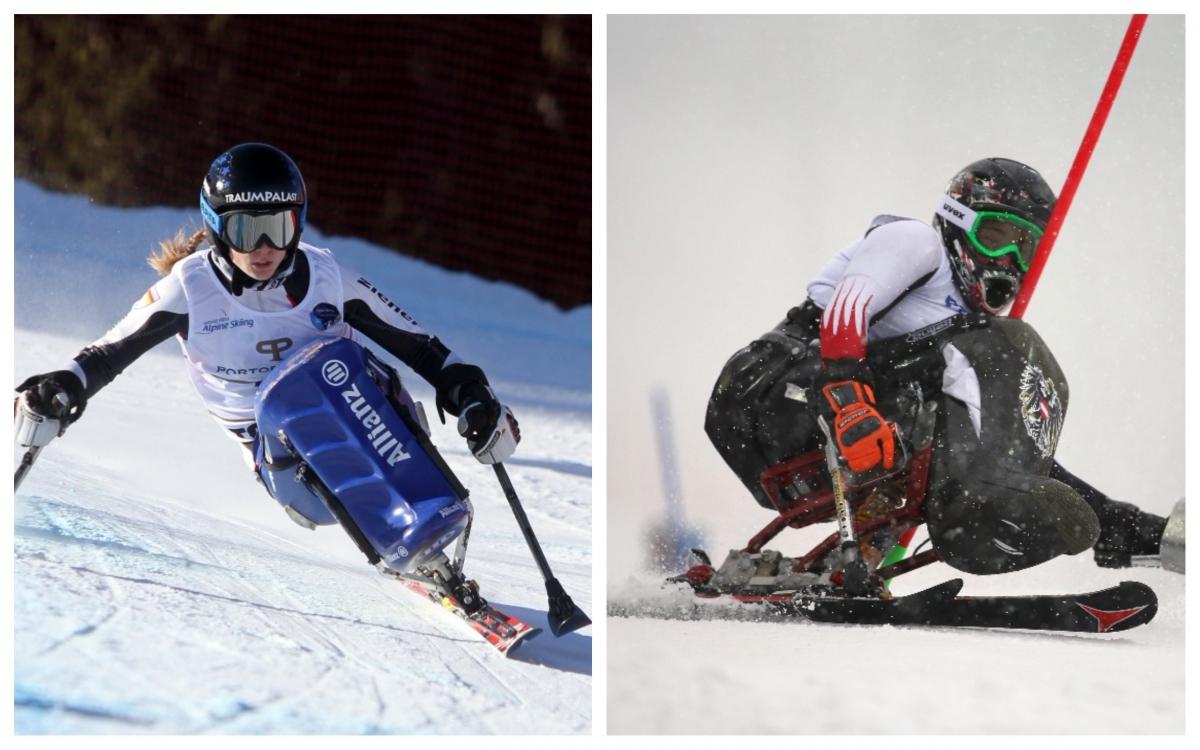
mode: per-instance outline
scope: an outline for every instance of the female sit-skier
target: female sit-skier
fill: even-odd
[[[707,407],[706,432],[722,457],[764,508],[774,507],[759,482],[765,470],[824,444],[819,418],[823,417],[851,478],[884,475],[898,464],[903,449],[885,415],[898,382],[915,380],[940,409],[924,515],[933,547],[950,566],[978,575],[1014,571],[1093,548],[1095,563],[1106,568],[1153,562],[1159,555],[1166,519],[1113,500],[1066,471],[1052,458],[1067,405],[1066,381],[1056,367],[1035,368],[1024,359],[1044,347],[1028,327],[1000,316],[1015,298],[1055,203],[1055,195],[1037,171],[1012,159],[990,158],[974,162],[956,174],[938,201],[932,224],[887,215],[875,218],[863,237],[834,256],[808,285],[808,299],[773,330],[736,353],[723,368]],[[910,356],[918,339],[938,342],[922,357]],[[877,562],[880,550],[864,550],[864,557]]]
[[[209,411],[228,435],[246,447],[245,457],[292,520],[308,528],[338,522],[328,509],[290,478],[269,471],[254,416],[257,387],[291,353],[318,339],[368,337],[414,370],[435,387],[437,408],[458,417],[458,429],[474,456],[485,464],[504,462],[513,452],[520,438],[516,419],[494,394],[482,369],[463,361],[366,279],[342,266],[331,251],[300,242],[308,206],[304,181],[294,161],[274,146],[248,142],[232,148],[213,161],[201,188],[200,205],[205,227],[187,238],[182,231],[148,260],[163,276],[107,334],[81,350],[65,369],[30,377],[18,386],[17,439],[25,447],[43,447],[82,415],[89,399],[144,353],[173,335],[179,339],[193,383]]]

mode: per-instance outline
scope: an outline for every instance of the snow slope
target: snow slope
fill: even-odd
[[[889,213],[930,221],[938,194],[954,172],[975,159],[1003,155],[1033,164],[1057,191],[1063,183],[1128,23],[1128,16],[960,15],[610,17],[608,24],[608,404],[609,483],[607,592],[610,605],[632,605],[650,596],[660,575],[643,570],[646,529],[664,516],[650,392],[661,385],[670,393],[681,493],[715,561],[770,521],[722,462],[703,432],[704,407],[724,362],[805,299],[805,284],[840,249],[861,236],[874,214]],[[966,580],[964,593],[1048,593],[1099,589],[1125,577],[1147,582],[1160,594],[1161,613],[1148,627],[1102,638],[1004,633],[925,631],[819,625],[612,619],[608,626],[608,726],[616,733],[1181,733],[1184,728],[1184,579],[1161,571],[1103,571],[1085,554],[1022,573]],[[1184,366],[1184,17],[1152,14],[1026,317],[1052,348],[1070,383],[1070,409],[1057,453],[1066,467],[1115,497],[1164,515],[1185,491]],[[785,533],[769,547],[798,555],[834,528]],[[941,564],[896,580],[900,593],[956,575]]]
[[[90,403],[82,420],[45,451],[15,498],[15,731],[19,733],[327,733],[589,733],[591,724],[591,629],[556,639],[544,632],[506,660],[452,617],[375,573],[337,526],[308,531],[293,524],[255,482],[233,442],[211,421],[188,383],[176,342],[172,340],[133,365]],[[592,614],[591,575],[590,309],[564,313],[514,287],[447,272],[350,239],[324,238],[312,231],[309,240],[332,247],[462,355],[484,366],[521,421],[523,440],[508,469],[556,574],[579,605]],[[17,182],[15,383],[32,373],[61,368],[77,350],[114,322],[155,277],[141,261],[152,241],[174,232],[191,214],[175,209],[123,210],[95,207],[78,197],[54,195]],[[477,512],[466,569],[492,603],[537,625],[545,625],[543,583],[491,470],[472,460],[453,428],[435,422],[433,439],[470,492]],[[432,390],[413,375],[407,382],[417,397],[431,405]]]
[[[636,680],[639,698],[610,691],[608,719],[610,733],[799,734],[1179,734],[1184,732],[1185,577],[1160,570],[1107,571],[1092,567],[1089,556],[1055,561],[1023,573],[991,579],[968,575],[963,593],[1061,593],[1102,589],[1124,579],[1147,582],[1159,596],[1159,613],[1149,625],[1119,634],[1097,635],[832,625],[804,622],[686,621],[615,617],[608,620],[609,681],[623,685]],[[658,608],[691,594],[664,593],[655,575],[632,574],[609,581],[609,606]],[[937,564],[896,580],[895,592],[906,593],[961,575]],[[769,546],[794,552],[801,547]],[[670,696],[660,702],[647,696]]]

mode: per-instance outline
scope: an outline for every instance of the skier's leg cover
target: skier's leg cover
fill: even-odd
[[[256,404],[256,417],[270,463],[279,465],[268,486],[289,498],[287,503],[310,519],[317,520],[296,506],[298,499],[286,491],[287,457],[301,459],[344,513],[321,500],[326,509],[325,520],[336,516],[372,562],[380,561],[397,572],[408,573],[436,555],[462,533],[469,520],[466,491],[445,464],[413,414],[406,407],[394,373],[349,338],[319,340],[296,351],[261,384]],[[288,451],[278,436],[282,430],[293,450]]]
[[[957,334],[949,344],[970,361],[978,380],[980,401],[978,432],[966,403],[948,394],[941,397],[930,489],[925,506],[926,520],[934,549],[953,567],[975,574],[995,574],[1023,569],[1065,554],[1075,555],[1093,546],[1101,529],[1095,512],[1073,487],[1049,476],[1067,402],[1067,383],[1047,347],[1028,324],[1013,319],[997,319],[985,329]]]
[[[793,311],[778,327],[733,355],[724,367],[715,385],[707,407],[705,429],[710,440],[723,459],[762,506],[770,509],[774,507],[758,483],[765,469],[819,447],[819,430],[806,403],[797,399],[800,388],[808,388],[820,366],[819,349],[809,344],[814,334],[810,332],[819,318],[819,309],[810,303]]]
[[[255,463],[258,468],[258,473],[267,491],[282,505],[315,525],[330,525],[338,522],[325,504],[311,491],[297,480],[297,473],[300,463],[291,457],[278,438],[272,435],[260,435],[255,440]]]

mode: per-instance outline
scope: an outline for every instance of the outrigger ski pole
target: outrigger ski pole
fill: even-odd
[[[825,420],[822,416],[817,420],[825,436],[825,454],[828,471],[832,482],[839,536],[841,541],[840,547],[844,566],[844,589],[852,596],[865,596],[868,592],[869,571],[861,556],[859,546],[854,534],[852,514],[845,491],[845,482],[840,465],[837,451],[831,431]]]
[[[590,618],[576,606],[561,584],[554,576],[533,531],[513,486],[502,463],[495,463],[494,468],[497,477],[504,491],[514,515],[545,581],[548,598],[548,624],[552,633],[556,638],[591,624]]]
[[[61,437],[66,428],[73,420],[68,418],[72,409],[71,399],[64,393],[59,393],[52,397],[46,406],[50,413],[46,414],[30,406],[30,390],[25,390],[18,393],[14,400],[14,423],[20,432],[14,435],[17,443],[23,446],[29,446],[33,443],[42,443],[28,447],[16,470],[14,478],[14,492],[18,489],[44,447],[55,437]],[[57,434],[47,439],[43,429],[47,426],[52,422],[57,429]],[[74,415],[76,420],[81,410]],[[24,421],[19,421],[18,417],[24,417]]]
[[[14,492],[18,489],[23,480],[28,473],[44,446],[30,447],[25,453],[15,473],[15,479]]]

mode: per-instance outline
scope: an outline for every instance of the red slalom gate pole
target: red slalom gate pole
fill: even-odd
[[[1101,95],[1058,199],[1050,217],[1044,234],[1009,315],[1014,318],[1022,318],[1032,296],[1089,161],[1115,99],[1147,18],[1147,14],[1136,14],[1131,17],[1129,25]]]

